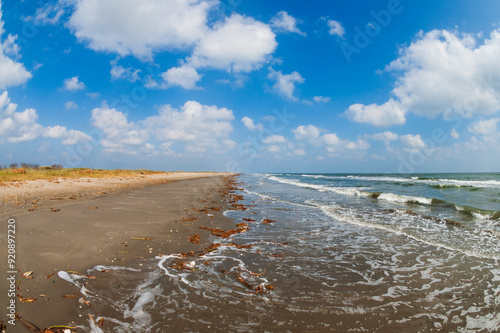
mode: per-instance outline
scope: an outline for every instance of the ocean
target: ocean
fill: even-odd
[[[102,282],[97,279],[89,287],[92,291],[89,297],[92,307],[81,306],[81,318],[100,319],[100,309],[107,308],[102,329],[88,320],[92,332],[496,332],[500,331],[500,173],[438,174],[243,174],[239,177],[246,210],[231,210],[223,213],[238,223],[247,223],[250,230],[232,236],[231,242],[246,246],[222,246],[204,256],[186,259],[192,270],[176,270],[171,267],[179,257],[170,255],[145,259],[133,265],[108,267],[113,270],[113,277]],[[212,242],[230,243],[214,236]]]

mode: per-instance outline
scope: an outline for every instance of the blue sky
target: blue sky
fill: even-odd
[[[500,49],[500,3],[496,1],[429,1],[425,0],[353,1],[162,0],[75,0],[41,1],[1,1],[0,46],[0,164],[5,165],[16,162],[37,163],[41,165],[62,164],[67,167],[118,168],[145,168],[159,170],[205,170],[251,172],[434,172],[499,171]]]

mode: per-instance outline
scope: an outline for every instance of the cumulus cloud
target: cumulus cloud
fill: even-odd
[[[329,34],[332,35],[336,35],[340,37],[341,38],[343,38],[345,34],[345,30],[341,23],[339,21],[333,20],[327,20],[327,24],[329,28]]]
[[[314,145],[318,145],[320,142],[320,136],[322,131],[318,128],[315,126],[310,124],[306,126],[302,125],[297,127],[297,128],[291,131],[295,134],[295,139],[301,141],[306,141]]]
[[[68,101],[67,103],[66,101],[64,105],[67,110],[76,109],[78,108],[78,104],[76,102],[72,101]]]
[[[184,142],[187,146],[187,150],[195,152],[203,152],[210,148],[219,152],[234,149],[236,143],[228,138],[233,129],[231,121],[235,118],[231,110],[214,106],[203,105],[195,101],[187,101],[180,109],[176,109],[169,105],[164,105],[159,108],[158,114],[147,118],[141,124],[160,141],[177,141]]]
[[[305,82],[305,80],[299,73],[295,71],[290,74],[284,74],[280,71],[276,71],[270,67],[268,77],[271,80],[276,81],[272,89],[282,96],[288,99],[296,101],[298,100],[294,95],[295,88],[296,84],[301,84]]]
[[[293,150],[293,154],[297,156],[304,156],[306,155],[306,151],[303,149],[302,149],[298,148],[300,149],[295,149]]]
[[[75,4],[75,9],[70,18],[69,25],[77,38],[88,43],[89,47],[96,51],[116,52],[122,56],[131,54],[142,59],[151,59],[154,51],[164,49],[182,49],[194,45],[206,32],[207,15],[210,9],[218,2],[214,1],[192,0],[110,0],[106,1],[94,0],[80,0]]]
[[[17,35],[2,36],[5,34],[4,23],[2,17],[2,4],[0,1],[0,89],[4,89],[10,86],[15,86],[23,84],[31,78],[32,74],[26,70],[23,64],[17,62],[19,47],[16,43]]]
[[[201,68],[223,70],[236,75],[253,71],[259,69],[270,60],[277,47],[276,37],[269,25],[249,17],[234,13],[212,24],[208,24],[209,12],[220,3],[216,0],[110,0],[105,2],[97,0],[80,0],[75,3],[68,25],[77,38],[93,50],[117,53],[121,56],[132,55],[142,60],[152,60],[155,53],[163,51],[174,51],[179,50],[192,52],[184,60],[182,66],[171,68],[161,74],[166,83],[156,82],[157,78],[145,77],[147,88],[165,88],[177,86],[192,90],[201,77],[198,73]],[[124,77],[134,79],[134,71],[116,65],[112,69],[112,78]],[[281,16],[290,22],[292,16]],[[240,78],[235,84],[243,84]]]
[[[277,46],[275,35],[269,26],[252,18],[243,16],[238,14],[233,14],[222,22],[217,22],[212,29],[208,31],[198,43],[195,48],[192,55],[188,60],[188,64],[196,68],[203,67],[210,67],[235,72],[249,72],[258,69],[267,61],[269,56],[274,52]]]
[[[132,82],[139,80],[139,74],[142,70],[135,70],[130,67],[126,68],[122,67],[124,66],[118,65],[118,59],[120,58],[117,58],[109,63],[112,65],[110,72],[112,80],[123,79]]]
[[[362,151],[366,150],[370,148],[370,144],[361,138],[356,141],[351,141],[339,138],[336,133],[323,133],[326,132],[313,125],[310,124],[306,126],[302,125],[291,131],[295,134],[295,139],[299,141],[305,141],[315,146],[324,146],[328,152],[335,153],[346,149]]]
[[[193,67],[184,65],[184,66],[172,68],[161,74],[162,78],[165,80],[167,87],[172,86],[180,86],[186,89],[196,89],[196,83],[200,81],[202,76],[196,71]]]
[[[245,127],[251,131],[263,130],[263,124],[255,124],[253,119],[250,118],[245,116],[241,120]]]
[[[394,141],[398,139],[399,137],[397,133],[394,133],[390,131],[386,131],[382,133],[378,133],[370,135],[366,135],[366,137],[373,140],[388,141]]]
[[[67,145],[73,145],[85,141],[89,141],[92,139],[88,135],[82,132],[72,129],[68,130],[66,127],[57,125],[55,126],[46,128],[43,134],[43,137],[58,139],[61,139],[62,144]]]
[[[347,149],[352,150],[366,150],[370,148],[371,147],[369,143],[362,139],[359,139],[353,142],[347,142],[346,147]]]
[[[358,104],[352,104],[346,112],[346,114],[349,118],[357,122],[364,123],[368,123],[378,127],[384,127],[404,124],[406,120],[405,115],[405,109],[402,108],[401,103],[391,98],[390,100],[382,105],[372,104],[368,105]]]
[[[64,88],[65,90],[74,91],[81,90],[85,88],[85,84],[83,82],[79,81],[79,77],[77,76],[70,78],[64,80]]]
[[[426,147],[428,147],[427,146],[423,140],[422,141],[421,135],[413,135],[410,134],[406,135],[401,135],[399,138],[400,142],[405,146],[407,151],[417,151]]]
[[[480,146],[486,147],[490,146],[495,148],[497,150],[500,139],[500,133],[497,128],[500,118],[493,118],[489,119],[485,119],[476,121],[470,124],[467,129],[471,133],[476,134],[481,136],[481,138],[472,137],[471,141],[467,143],[470,147],[471,145],[473,149],[477,149]]]
[[[338,134],[332,133],[327,133],[322,135],[322,141],[329,147],[338,146],[341,142],[341,141],[337,135]]]
[[[7,93],[5,90],[0,96],[0,137],[6,138],[9,143],[14,143],[30,141],[34,140],[40,137],[44,137],[57,139],[61,139],[62,144],[67,145],[72,145],[83,141],[87,141],[91,139],[89,136],[82,132],[74,130],[61,126],[45,127],[38,123],[38,115],[35,109],[29,108],[21,112],[16,112],[17,104],[11,103]]]
[[[92,110],[92,118],[91,116],[92,125],[103,132],[103,138],[101,141],[101,145],[109,152],[132,153],[136,153],[128,146],[142,146],[145,144],[149,137],[148,133],[133,122],[128,121],[126,114],[114,108],[110,108],[105,103],[101,106]]]
[[[285,11],[279,11],[271,20],[271,26],[277,30],[278,31],[295,33],[299,34],[303,36],[307,35],[299,29],[298,29],[297,25],[297,21],[294,17],[290,15]]]
[[[352,105],[345,113],[354,121],[368,123],[378,126],[402,125],[406,120],[405,115],[410,112],[431,118],[446,112],[460,112],[465,115],[480,114],[492,114],[500,110],[500,68],[495,60],[500,58],[500,30],[495,30],[480,44],[476,35],[462,35],[444,30],[435,30],[430,32],[418,34],[416,40],[406,47],[400,49],[399,57],[388,65],[385,70],[396,74],[397,78],[392,94],[395,96],[382,105],[374,104],[369,105],[357,104]]]
[[[493,118],[491,119],[485,120],[481,120],[471,123],[469,127],[468,126],[468,131],[475,134],[484,135],[489,135],[496,134],[497,132],[497,125],[500,120],[499,118]]]
[[[287,143],[288,141],[284,136],[280,135],[272,135],[265,138],[264,138],[262,142],[265,144],[278,144]]]

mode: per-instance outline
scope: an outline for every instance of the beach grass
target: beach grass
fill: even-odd
[[[135,170],[113,169],[115,170],[82,168],[64,168],[56,169],[49,167],[41,167],[36,169],[30,168],[24,168],[6,168],[0,170],[0,183],[13,182],[17,182],[33,180],[51,180],[66,179],[89,178],[105,178],[128,177],[139,177],[144,175],[159,174],[166,173],[162,171],[154,171],[141,169]]]

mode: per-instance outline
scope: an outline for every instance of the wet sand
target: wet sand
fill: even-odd
[[[113,189],[112,183],[102,184],[91,190],[78,188],[75,181],[56,183],[58,188],[50,193],[43,192],[25,194],[22,204],[3,203],[2,228],[0,234],[2,267],[7,267],[7,218],[16,219],[16,265],[18,286],[17,295],[26,298],[37,298],[34,302],[24,303],[17,296],[16,309],[20,316],[42,329],[54,325],[71,325],[77,315],[78,299],[82,296],[74,286],[59,278],[57,271],[75,271],[83,274],[96,265],[123,265],[141,258],[150,258],[162,253],[198,251],[207,246],[206,240],[211,233],[198,227],[234,229],[234,222],[222,215],[225,205],[223,188],[228,185],[228,174],[208,174],[183,174],[169,179],[160,177],[151,181],[127,184],[127,180],[117,181],[127,185],[118,188],[137,187],[116,193],[103,195]],[[4,279],[0,286],[1,308],[6,310],[8,286]],[[16,327],[7,324],[7,332],[30,332],[16,321]],[[197,244],[188,241],[188,236],[199,234],[201,243]],[[33,270],[31,278],[25,278],[20,274]],[[0,319],[7,323],[6,312],[2,311]],[[36,200],[37,207],[31,211],[30,205]],[[76,295],[77,297],[62,297],[66,295]],[[76,195],[78,199],[69,199]]]

